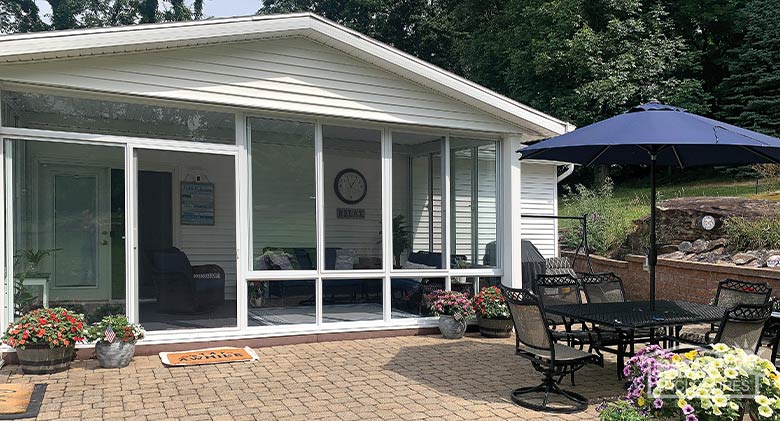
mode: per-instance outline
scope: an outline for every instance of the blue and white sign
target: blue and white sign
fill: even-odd
[[[213,183],[181,182],[181,225],[215,225],[215,198],[214,200],[215,187]]]

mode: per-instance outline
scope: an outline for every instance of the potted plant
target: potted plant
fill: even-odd
[[[119,368],[126,367],[130,362],[134,355],[136,342],[144,338],[145,332],[143,328],[137,324],[130,323],[124,315],[110,315],[103,318],[102,320],[91,325],[88,330],[88,338],[93,341],[96,341],[95,348],[95,352],[100,366],[104,368]]]
[[[83,315],[74,313],[64,308],[39,308],[25,314],[16,322],[10,324],[3,335],[2,342],[16,349],[19,362],[23,372],[27,374],[48,374],[67,370],[74,356],[75,344],[84,340],[84,320]]]
[[[466,319],[474,315],[474,311],[470,299],[463,293],[452,291],[437,290],[430,294],[428,300],[433,314],[439,317],[439,329],[444,337],[450,339],[458,339],[462,337],[466,329]]]
[[[499,288],[495,286],[483,287],[477,295],[473,298],[473,305],[481,335],[485,337],[496,338],[505,338],[510,336],[512,331],[513,325],[508,306]]]
[[[267,288],[266,282],[262,281],[258,281],[254,282],[248,282],[249,303],[251,307],[258,308],[262,307],[265,296],[265,292]]]
[[[62,249],[55,248],[53,249],[30,249],[24,250],[20,253],[19,257],[27,263],[26,272],[31,273],[35,273],[39,272],[40,268],[40,264],[43,259],[48,256]]]
[[[398,215],[392,218],[393,228],[393,248],[394,264],[399,268],[401,264],[401,256],[405,250],[409,250],[412,246],[411,232],[406,224],[404,215]]]

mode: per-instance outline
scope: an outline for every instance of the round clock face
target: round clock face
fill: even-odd
[[[367,185],[365,177],[359,172],[353,169],[345,169],[338,173],[334,181],[334,189],[338,198],[345,203],[350,204],[357,204],[365,198],[367,191]]]

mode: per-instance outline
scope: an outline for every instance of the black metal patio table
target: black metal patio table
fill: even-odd
[[[618,376],[622,377],[625,357],[633,355],[628,348],[633,349],[633,342],[634,334],[638,329],[655,328],[676,328],[683,325],[716,322],[722,319],[725,309],[715,306],[682,301],[656,301],[655,309],[651,310],[650,301],[631,301],[625,302],[557,305],[545,307],[545,312],[580,321],[590,323],[601,328],[607,328],[614,331],[616,342],[609,344],[616,346]],[[597,344],[594,348],[599,352],[604,349]],[[651,342],[655,339],[651,337]]]

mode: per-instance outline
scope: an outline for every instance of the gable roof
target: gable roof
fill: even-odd
[[[0,64],[156,50],[271,38],[298,36],[310,38],[467,104],[519,127],[537,133],[539,137],[548,137],[566,132],[568,124],[415,57],[322,17],[309,13],[240,17],[197,21],[44,32],[4,36],[0,38]]]

